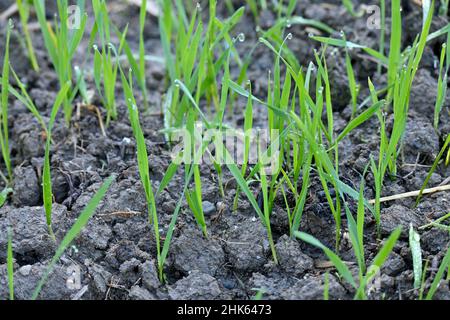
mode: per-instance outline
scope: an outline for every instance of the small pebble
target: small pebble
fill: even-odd
[[[205,215],[210,215],[216,211],[216,208],[214,204],[208,201],[203,201],[202,203],[203,211]]]
[[[30,274],[32,267],[31,265],[24,265],[26,266],[22,266],[19,270],[19,273],[24,276],[28,276]]]

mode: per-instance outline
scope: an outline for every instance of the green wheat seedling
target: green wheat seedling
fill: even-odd
[[[197,170],[199,169],[195,169],[195,176],[194,174],[195,182],[195,190],[189,190],[186,194],[186,199],[188,204],[192,211],[197,222],[201,228],[204,236],[208,237],[206,222],[204,216],[201,199],[201,189],[199,192],[200,187],[198,175]]]
[[[303,241],[323,250],[323,251],[336,268],[341,277],[347,281],[355,289],[355,299],[367,299],[366,287],[378,273],[390,254],[401,233],[401,227],[397,228],[388,238],[378,253],[372,261],[371,265],[367,268],[367,264],[364,251],[364,219],[365,215],[364,184],[362,180],[360,187],[356,221],[353,217],[346,203],[344,204],[347,217],[349,236],[358,267],[358,277],[356,281],[351,272],[343,260],[335,253],[322,244],[321,242],[312,236],[305,233],[296,231],[295,236]]]
[[[248,84],[248,89],[250,94],[249,96],[244,114],[244,148],[243,161],[241,171],[242,176],[244,176],[247,170],[249,159],[250,150],[251,142],[251,138],[250,133],[253,128],[253,101],[251,98],[252,91],[251,86],[251,81]],[[236,188],[236,192],[233,204],[233,211],[237,210],[239,196],[240,192],[240,188]]]
[[[252,14],[256,24],[259,25],[259,12],[258,5],[256,0],[246,0],[247,4]]]
[[[141,3],[140,13],[139,20],[139,61],[138,59],[139,67],[139,75],[138,79],[142,92],[144,99],[144,105],[147,110],[148,108],[147,89],[146,85],[145,66],[145,50],[144,33],[145,23],[147,12],[147,0],[142,0]]]
[[[288,34],[290,28],[295,25],[298,25],[306,27],[311,27],[321,31],[325,34],[331,34],[336,32],[335,30],[323,22],[311,19],[307,19],[303,17],[299,16],[287,16],[278,19],[276,23],[270,28],[261,34],[261,38],[268,40],[277,51],[281,50],[285,60],[287,60],[294,70],[298,72],[301,68],[296,55],[291,51],[287,45],[284,45],[286,36]]]
[[[450,32],[447,35],[447,42],[443,44],[440,57],[440,63],[437,93],[434,116],[434,126],[437,130],[439,121],[439,116],[444,104],[447,92],[448,73],[450,66],[450,60],[449,62],[450,54]],[[445,62],[445,69],[444,66],[444,60]]]
[[[29,95],[25,85],[20,79],[11,65],[10,71],[14,78],[16,83],[20,90],[19,92],[11,86],[10,86],[9,90],[11,94],[23,104],[25,105],[27,109],[31,112],[41,126],[47,136],[47,127],[44,121],[35,104]]]
[[[8,197],[13,191],[13,189],[6,187],[0,193],[0,208],[4,205]]]
[[[186,164],[185,172],[189,172],[192,165],[194,172],[194,189],[186,191],[186,199],[190,208],[194,215],[194,216],[204,235],[206,238],[208,236],[206,223],[205,220],[202,203],[202,187],[200,173],[200,166],[196,160],[196,156],[198,152],[196,149],[196,141],[198,141],[198,136],[195,123],[196,114],[195,109],[191,109],[188,111],[186,127],[187,131],[191,138],[190,144],[191,142],[190,148],[186,152],[192,151],[191,153],[194,160],[192,164]]]
[[[285,5],[285,1],[280,1],[278,4],[278,18],[281,18],[283,15],[289,19],[290,19],[292,15],[296,8],[298,0],[287,0]]]
[[[419,226],[419,230],[426,229],[426,228],[435,227],[450,232],[450,226],[443,224],[442,222],[450,218],[450,213],[448,213],[443,216],[427,224],[420,227]]]
[[[6,41],[4,57],[3,63],[1,84],[0,103],[0,143],[3,160],[5,164],[7,170],[8,178],[5,182],[8,184],[12,181],[12,168],[10,156],[9,141],[8,111],[8,103],[10,83],[9,82],[9,55],[10,37],[13,26],[12,20],[9,21],[7,28]]]
[[[160,281],[163,281],[163,267],[164,263],[161,257],[160,235],[158,217],[156,207],[156,203],[150,178],[149,173],[148,155],[143,132],[140,125],[138,108],[133,93],[131,70],[128,81],[122,70],[120,70],[125,97],[129,113],[129,117],[135,139],[136,139],[137,151],[137,157],[139,172],[146,198],[148,207],[148,214],[149,222],[153,227],[156,244],[157,259]]]
[[[32,2],[28,0],[16,0],[16,2],[18,9],[23,32],[25,37],[26,45],[28,52],[29,57],[32,67],[35,71],[39,71],[39,67],[36,56],[31,38],[30,32],[28,26],[28,22],[30,14],[30,7],[32,4]]]
[[[329,299],[329,272],[326,272],[325,275],[324,286],[323,299],[324,301],[328,301]]]
[[[386,5],[385,0],[380,0],[380,28],[379,33],[380,31],[379,44],[379,51],[380,55],[384,56],[385,54],[385,48],[386,28]],[[381,74],[382,69],[382,65],[379,61],[377,68],[378,75],[379,74]]]
[[[340,38],[335,38],[319,36],[310,35],[309,38],[322,43],[333,46],[351,49],[358,49],[362,50],[367,54],[387,67],[389,60],[386,56],[375,50],[367,46],[349,41],[345,41],[344,39]]]
[[[36,13],[42,34],[44,39],[44,43],[54,68],[58,76],[60,88],[64,87],[67,82],[72,80],[72,60],[82,39],[87,21],[87,14],[82,14],[80,24],[77,29],[69,29],[68,20],[68,0],[57,0],[58,10],[58,15],[59,19],[55,19],[53,29],[46,19],[45,0],[33,0]],[[69,90],[63,102],[64,114],[67,125],[70,123],[72,112],[72,107],[71,103],[74,97],[74,92]],[[78,0],[78,6],[84,10],[84,0]]]
[[[119,56],[122,50],[127,32],[127,26],[122,33],[118,50],[116,50],[111,42],[110,27],[110,21],[107,6],[105,0],[94,0],[92,3],[96,20],[94,28],[95,27],[100,38],[101,48],[94,44],[94,76],[95,84],[103,102],[104,107],[107,111],[107,119],[106,124],[108,125],[111,119],[115,120],[117,117],[117,109],[115,99],[115,93],[119,64]]]
[[[44,132],[46,136],[47,133],[47,126],[44,120],[38,110],[35,104],[29,95],[26,87],[24,83],[20,79],[11,65],[10,66],[10,70],[13,77],[20,91],[16,90],[13,86],[9,86],[9,93],[13,96],[25,106],[33,115],[41,126]],[[3,81],[1,76],[0,81]]]
[[[276,252],[274,245],[273,237],[271,229],[271,224],[270,219],[272,208],[273,203],[269,197],[269,190],[270,188],[265,171],[266,169],[264,165],[260,162],[260,168],[259,173],[261,186],[261,190],[263,197],[263,218],[264,226],[266,227],[268,236],[269,243],[275,263],[278,263]],[[259,156],[261,157],[261,153]]]
[[[256,25],[259,25],[259,20],[260,12],[266,10],[267,10],[267,4],[266,0],[247,0],[245,1],[253,16]],[[281,9],[283,2],[282,0],[281,2],[279,2],[280,9]],[[295,0],[290,0],[290,2],[298,2]]]
[[[443,146],[440,151],[435,160],[430,170],[427,175],[421,188],[418,196],[416,200],[416,206],[418,205],[422,197],[423,193],[426,188],[433,173],[434,173],[438,166],[445,153],[449,147],[450,143],[450,134],[449,134],[446,139]],[[447,166],[448,162],[446,159],[446,164]],[[447,158],[448,160],[448,155]]]
[[[264,289],[260,289],[254,288],[251,290],[256,291],[256,293],[253,298],[253,300],[258,301],[262,300],[264,295],[266,292]]]
[[[444,277],[445,271],[447,271],[447,276],[445,280],[447,283],[450,279],[450,247],[446,253],[437,272],[433,281],[430,287],[427,295],[425,299],[430,301],[434,296],[442,281]],[[441,223],[449,218],[450,218],[450,213],[447,214],[425,225],[420,227],[419,229],[424,229],[432,227],[435,227],[450,233],[450,227],[447,225]],[[426,274],[428,270],[428,260],[427,260],[422,272],[422,276],[420,282],[419,295],[418,299],[423,300],[426,282]],[[417,289],[416,270],[416,264],[414,264],[415,278],[415,286]]]
[[[350,57],[348,48],[346,48],[346,53],[345,57],[347,74],[348,78],[348,82],[351,95],[352,111],[352,118],[355,116],[357,109],[359,90],[360,92],[360,87],[358,83],[356,81],[355,74],[353,69],[352,62]],[[345,35],[343,35],[344,39],[345,41]]]
[[[119,39],[122,39],[121,46],[131,68],[133,76],[136,78],[142,94],[144,107],[147,112],[149,108],[148,101],[148,97],[146,81],[146,71],[145,65],[146,61],[144,33],[145,23],[147,12],[147,0],[141,1],[139,20],[139,50],[137,54],[133,53],[133,52],[126,38],[127,27],[124,32],[120,32],[115,26],[114,28],[115,32]],[[166,60],[167,67],[170,67]],[[166,1],[170,6],[170,1]]]
[[[253,194],[249,187],[248,181],[245,178],[241,173],[241,171],[232,158],[225,146],[219,141],[217,141],[219,147],[223,152],[224,160],[228,169],[235,179],[240,189],[244,193],[266,229],[274,263],[278,263],[278,261],[272,234],[270,223],[269,198],[268,197],[268,182],[266,177],[264,165],[260,162],[255,166],[253,170],[258,171],[260,176],[261,189],[263,194],[263,211],[260,207],[256,198]],[[272,145],[264,152],[263,158],[266,158],[270,152]]]
[[[445,272],[449,270],[450,266],[450,248],[448,248],[444,257],[441,263],[433,281],[427,294],[425,298],[427,300],[432,300],[441,283],[441,282],[444,277]],[[449,277],[447,274],[447,278],[445,281],[449,282]]]
[[[373,280],[389,256],[401,233],[401,228],[398,228],[393,232],[385,242],[383,246],[378,253],[367,270],[362,276],[358,285],[351,272],[343,260],[335,253],[324,245],[318,240],[310,235],[302,232],[296,232],[295,235],[303,241],[323,250],[324,252],[336,268],[340,276],[348,282],[355,290],[355,299],[361,300],[362,299],[367,299],[366,286]],[[354,246],[354,250],[356,250]]]
[[[88,203],[70,229],[66,234],[61,242],[58,247],[47,268],[39,282],[36,287],[31,298],[33,300],[37,299],[43,287],[48,279],[56,264],[65,251],[76,237],[77,237],[89,221],[91,217],[95,214],[96,209],[106,194],[115,178],[114,176],[111,176],[105,180],[105,181],[99,189]]]
[[[52,131],[56,117],[61,106],[66,98],[71,85],[68,81],[61,89],[58,94],[56,98],[52,108],[49,122],[47,127],[46,134],[47,134],[45,147],[44,162],[42,176],[42,185],[43,199],[46,221],[48,228],[50,236],[55,240],[54,233],[52,227],[52,205],[53,201],[52,184],[51,178],[50,159],[50,151],[52,138],[51,137]]]
[[[190,142],[185,148],[184,153],[189,156],[189,160],[185,164],[185,172],[193,171],[194,181],[194,190],[186,190],[186,199],[193,213],[198,225],[199,225],[205,237],[208,237],[206,224],[202,204],[202,188],[200,176],[200,168],[199,164],[201,159],[207,150],[203,145],[208,138],[202,138],[196,127],[196,122],[199,116],[208,129],[212,128],[212,124],[207,119],[206,115],[202,112],[194,98],[184,83],[179,80],[175,80],[175,84],[184,94],[189,101],[195,108],[191,108],[187,111],[186,128],[187,134],[191,137]],[[208,150],[209,154],[213,160],[213,164],[219,176],[219,183],[222,196],[224,195],[223,190],[221,177],[222,173],[220,162],[213,157]],[[226,101],[228,93],[227,86],[222,86],[222,98]],[[202,142],[198,149],[197,148],[197,142]],[[220,121],[219,126],[219,130],[221,130],[222,123]],[[228,71],[225,72],[225,77],[228,77]]]
[[[191,181],[195,174],[195,166],[190,166],[188,171],[185,172],[185,182],[184,187],[173,214],[169,225],[162,248],[160,245],[160,238],[157,213],[153,191],[150,184],[148,158],[143,133],[140,127],[138,112],[132,88],[132,76],[129,74],[129,81],[120,68],[123,86],[134,134],[137,142],[139,171],[148,201],[149,209],[149,221],[153,224],[157,248],[158,274],[161,282],[165,282],[164,267],[169,251],[171,241],[177,220],[185,197],[189,191],[188,188]],[[160,184],[157,194],[158,196],[164,190],[173,178],[177,171],[180,165],[180,161],[183,157],[182,151],[169,166]],[[208,129],[212,127],[208,121],[183,83],[177,82],[180,87],[194,105],[198,114],[200,114]],[[198,160],[205,152],[210,142],[208,139],[201,142],[201,147],[195,156],[194,162]]]
[[[419,300],[423,300],[424,293],[425,291],[426,281],[426,277],[428,270],[429,264],[429,260],[426,260],[425,263],[422,274],[421,281],[421,285],[419,289],[418,301]]]
[[[442,0],[440,1],[439,14],[441,16],[446,16],[448,15],[449,1],[450,0]]]
[[[385,175],[388,170],[394,176],[397,171],[397,159],[398,151],[401,140],[406,128],[409,106],[409,99],[413,81],[417,72],[428,37],[433,14],[433,6],[431,6],[425,16],[426,16],[420,37],[416,38],[414,43],[408,54],[404,65],[395,75],[393,86],[388,93],[388,97],[391,97],[394,117],[394,123],[389,139],[385,131],[385,122],[383,117],[380,112],[378,115],[381,125],[381,134],[379,159],[377,164],[372,159],[371,164],[371,168],[375,178],[375,189],[376,193],[375,202],[375,216],[378,232],[380,234],[381,207],[380,202],[381,191]],[[376,102],[377,98],[373,86],[369,80],[372,99]],[[395,62],[389,63],[395,67]]]
[[[11,229],[8,229],[8,234],[7,255],[7,272],[8,278],[9,296],[9,300],[14,300],[14,261],[13,257],[12,240],[12,233]]]
[[[392,0],[391,5],[391,30],[390,45],[388,61],[388,87],[390,88],[388,94],[388,101],[390,104],[393,94],[393,85],[397,80],[397,74],[401,66],[401,47],[402,29],[401,6],[401,0]]]
[[[342,3],[343,5],[352,16],[357,17],[361,17],[364,15],[364,11],[358,11],[360,12],[355,11],[354,5],[352,0],[342,0]]]

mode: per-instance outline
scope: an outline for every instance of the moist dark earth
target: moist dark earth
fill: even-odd
[[[265,299],[323,299],[325,273],[329,274],[330,299],[352,299],[354,293],[329,265],[321,251],[289,237],[287,213],[281,197],[276,203],[271,219],[279,262],[278,266],[272,261],[266,231],[248,201],[242,195],[236,213],[231,210],[237,186],[231,175],[225,171],[225,197],[220,196],[215,169],[202,165],[203,202],[210,238],[203,237],[185,201],[179,216],[165,269],[167,284],[161,284],[157,276],[155,242],[148,220],[145,195],[139,178],[134,141],[120,82],[117,86],[118,120],[112,122],[103,136],[96,113],[81,105],[81,97],[75,100],[73,118],[69,128],[60,115],[55,128],[51,156],[54,202],[53,228],[59,242],[105,179],[114,172],[117,177],[92,219],[59,261],[38,298],[46,299],[251,299],[261,289]],[[17,299],[29,299],[57,247],[48,234],[42,202],[41,182],[45,138],[36,120],[20,102],[10,97],[10,140],[14,172],[13,193],[0,210],[0,299],[8,298],[6,267],[7,227],[13,227],[15,293]],[[438,58],[443,37],[428,44],[411,92],[409,117],[396,179],[386,179],[382,196],[419,190],[450,129],[447,98],[437,132],[432,125],[439,69]],[[414,197],[383,204],[381,231],[383,239],[399,225],[403,226],[402,236],[381,271],[380,286],[371,289],[369,299],[416,299],[418,292],[413,289],[412,259],[406,234],[411,223],[416,228],[450,211],[450,195],[444,192],[426,196],[416,208]],[[140,114],[149,154],[153,187],[157,189],[165,171],[171,162],[170,149],[164,139],[161,106],[167,87],[166,72],[163,63],[148,62],[146,72],[151,112]],[[12,64],[27,87],[31,97],[46,121],[58,89],[57,77],[51,66],[39,32],[33,31],[33,38],[41,68],[39,73],[32,71],[20,36],[21,32],[17,14],[12,16],[16,23],[11,43]],[[319,1],[298,1],[294,14],[322,21],[336,30],[344,30],[348,40],[377,48],[379,31],[366,28],[367,16],[353,18],[337,0]],[[376,157],[379,144],[378,121],[374,118],[352,132],[340,145],[340,174],[342,179],[356,188],[371,155]],[[318,178],[313,177],[301,228],[333,249],[335,239],[334,223]],[[351,118],[350,96],[345,68],[345,53],[342,49],[328,48],[327,60],[332,88],[336,133],[341,131]],[[436,229],[420,230],[424,259],[431,261],[427,279],[432,279],[449,244],[450,233]],[[254,52],[248,73],[256,96],[265,97],[267,86],[267,70],[273,68],[274,58],[269,49],[260,44]],[[162,235],[166,232],[184,183],[184,173],[182,168],[156,200]],[[129,40],[133,49],[138,47],[139,8],[121,1],[108,1],[113,22],[120,28],[130,23]],[[308,34],[319,31],[300,25],[293,25],[288,29],[294,36],[287,44],[302,65],[307,65],[320,45],[309,39]],[[385,84],[385,77],[376,76],[377,65],[360,51],[352,49],[351,54],[358,81],[362,84],[361,101],[368,95],[367,76],[378,86]],[[412,1],[403,1],[404,46],[411,43],[421,28],[422,12]],[[246,55],[258,40],[257,28],[248,9],[233,34],[246,34],[246,40],[235,44],[241,56]],[[145,33],[147,54],[163,57],[156,17],[150,15],[147,19]],[[377,240],[374,219],[366,213],[365,249],[368,262],[372,260],[383,242]],[[345,227],[339,252],[356,276],[357,268]],[[237,99],[233,114],[226,119],[233,126],[242,125],[245,100]],[[80,47],[73,64],[90,68],[91,58],[86,55],[87,39]],[[429,186],[437,186],[449,176],[450,168],[440,165],[430,180]],[[70,290],[66,283],[73,268],[81,270],[81,287]],[[266,29],[276,22],[276,14],[268,9],[260,14],[261,28]],[[449,282],[440,285],[434,299],[450,299]],[[255,125],[264,125],[266,117],[263,106],[255,106]],[[370,200],[374,195],[373,175],[367,174],[365,196]],[[6,21],[0,21],[0,59],[3,55]],[[447,24],[448,18],[435,16],[431,32]],[[95,95],[93,102],[106,118],[99,97]],[[219,3],[219,17],[229,17],[224,5]],[[1,0],[0,7],[2,14],[13,2]],[[94,90],[93,78],[87,77],[88,88]],[[48,1],[49,17],[54,8]],[[233,1],[237,9],[243,1]],[[208,10],[202,10],[203,16],[207,19]],[[143,99],[137,90],[138,104]],[[362,1],[353,1],[357,9]],[[388,127],[393,119],[388,115]],[[254,186],[255,195],[260,191]]]

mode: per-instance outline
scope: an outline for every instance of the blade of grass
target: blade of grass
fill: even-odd
[[[22,28],[25,38],[29,59],[34,71],[39,71],[39,67],[30,34],[28,26],[28,22],[30,14],[30,3],[26,0],[16,0],[17,5],[20,17]]]
[[[11,229],[8,229],[8,234],[7,255],[7,272],[8,276],[9,296],[9,300],[14,300],[14,265],[12,243],[12,233]]]
[[[47,133],[45,149],[44,161],[42,177],[43,199],[47,225],[52,238],[55,239],[55,237],[52,228],[52,204],[53,200],[52,185],[50,167],[50,158],[51,136],[52,129],[57,115],[60,108],[63,103],[64,99],[67,97],[67,93],[72,83],[67,82],[65,86],[60,90],[57,96],[53,105],[49,122],[47,129]]]
[[[354,280],[351,272],[345,263],[331,250],[325,246],[318,240],[312,236],[308,234],[302,232],[294,231],[294,235],[301,240],[322,250],[325,254],[330,260],[336,268],[341,276],[351,285],[355,288],[357,288],[356,282]]]
[[[450,265],[450,248],[448,248],[446,253],[443,259],[429,290],[425,299],[428,300],[432,300],[439,286],[441,281],[444,276],[445,271],[447,271],[447,270]]]
[[[56,251],[47,268],[34,291],[31,299],[36,300],[43,287],[52,271],[53,271],[54,267],[67,248],[83,229],[94,214],[98,205],[105,195],[106,194],[115,178],[114,176],[110,176],[102,185],[80,214],[76,221],[67,233],[59,245]]]
[[[0,142],[3,159],[7,170],[9,182],[11,182],[12,178],[12,168],[10,156],[9,141],[8,111],[9,84],[9,55],[10,37],[13,26],[12,20],[9,21],[7,28],[6,40],[4,56],[2,72],[2,80],[1,85],[2,85],[0,101],[1,114],[0,131]]]

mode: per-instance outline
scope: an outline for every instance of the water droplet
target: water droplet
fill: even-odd
[[[344,38],[345,36],[345,34],[343,30],[341,30],[340,33],[341,38]]]
[[[286,38],[286,39],[291,40],[293,37],[292,33],[289,33]]]
[[[237,37],[238,41],[240,42],[244,42],[245,40],[245,35],[244,33],[240,33]]]
[[[310,36],[310,38],[314,36],[314,34],[313,33],[309,33],[308,36],[309,38]]]
[[[443,43],[442,46],[442,48],[446,48],[446,43]]]
[[[94,50],[98,50],[98,46],[94,44],[93,47]]]
[[[286,26],[287,28],[291,28],[292,25],[290,20],[288,19],[286,22]]]
[[[202,7],[201,9],[201,4],[198,2],[197,1],[196,8],[197,10],[201,11]]]

